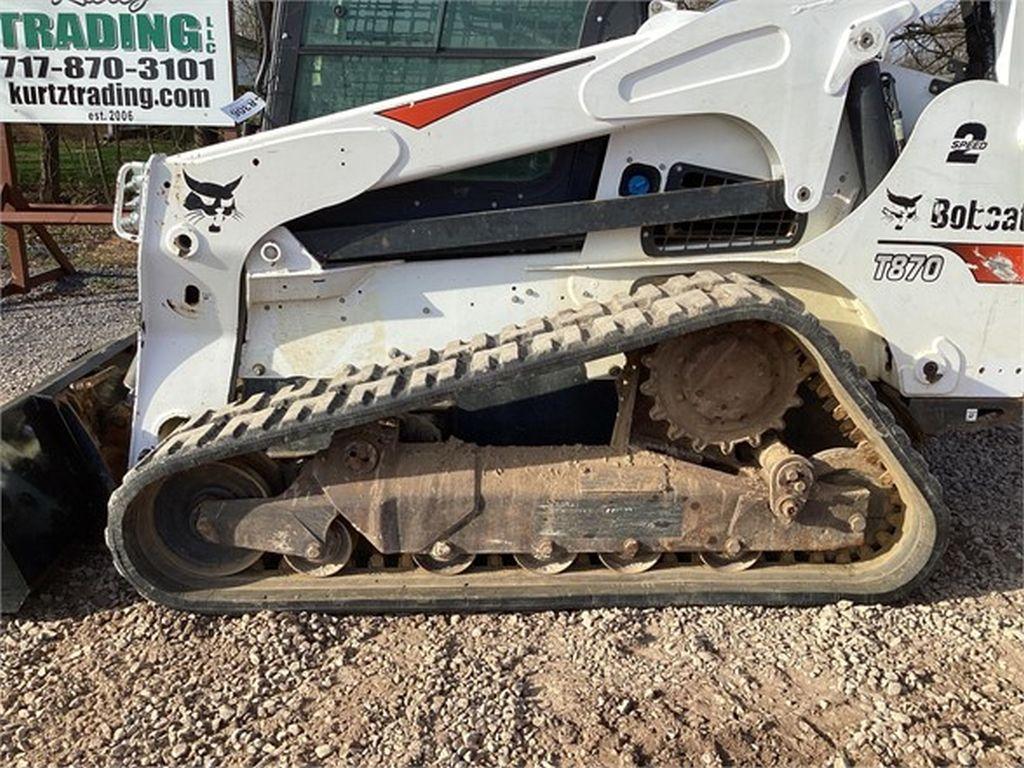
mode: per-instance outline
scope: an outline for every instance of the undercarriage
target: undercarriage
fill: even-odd
[[[106,538],[119,571],[147,598],[185,610],[457,611],[714,602],[788,604],[899,599],[926,577],[946,546],[947,518],[938,487],[909,441],[949,426],[973,428],[1019,417],[1024,381],[1020,324],[1024,267],[1019,61],[1024,21],[1015,1],[992,10],[991,33],[968,79],[942,81],[893,61],[886,47],[940,4],[939,0],[776,3],[733,0],[699,13],[656,2],[628,31],[601,27],[609,3],[589,3],[576,47],[186,153],[123,166],[118,177],[114,230],[139,246],[139,329],[133,362],[79,377],[38,411],[102,465],[100,494],[108,497]],[[36,482],[44,420],[22,409],[4,418],[18,481]],[[354,13],[332,18],[338,42],[371,29]],[[51,490],[45,483],[16,512],[31,523]],[[321,61],[345,62],[352,51],[340,45]]]
[[[829,334],[792,299],[748,277],[702,273],[639,286],[632,294],[359,370],[328,380],[310,380],[206,413],[181,426],[127,475],[112,500],[108,538],[120,570],[148,597],[195,611],[241,611],[264,607],[371,611],[484,610],[734,601],[813,603],[837,598],[876,600],[900,595],[926,573],[944,545],[946,518],[933,481],[886,410]],[[607,445],[472,445],[446,429],[446,414],[463,398],[509,388],[528,377],[557,389],[581,364],[624,354],[617,382],[618,413]]]

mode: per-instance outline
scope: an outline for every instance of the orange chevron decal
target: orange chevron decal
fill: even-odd
[[[596,57],[590,56],[581,59],[513,76],[429,98],[418,102],[413,102],[381,111],[377,114],[397,121],[416,129],[420,129],[454,113],[494,95],[553,73],[593,61]]]

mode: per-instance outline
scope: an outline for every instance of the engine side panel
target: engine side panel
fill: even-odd
[[[842,282],[875,320],[892,356],[891,368],[884,377],[905,395],[977,398],[1021,397],[1024,387],[1021,358],[1024,269],[1024,154],[1020,142],[1022,122],[1020,97],[1011,88],[988,81],[968,81],[945,91],[922,113],[908,144],[887,177],[853,213],[828,232],[799,249],[800,260]]]

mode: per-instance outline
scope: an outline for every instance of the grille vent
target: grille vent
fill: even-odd
[[[642,231],[643,251],[652,256],[772,249],[794,245],[801,237],[807,216],[786,209],[744,215],[645,227]],[[664,191],[710,187],[754,180],[746,177],[685,164],[677,163],[670,169]]]

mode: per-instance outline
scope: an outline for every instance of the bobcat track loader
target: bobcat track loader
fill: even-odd
[[[1018,413],[1022,394],[1022,283],[1024,279],[1024,12],[1016,2],[996,5],[994,77],[938,86],[930,77],[880,62],[892,32],[935,7],[938,0],[732,1],[699,13],[661,6],[633,35],[211,147],[121,168],[115,229],[138,245],[141,312],[137,351],[124,389],[115,364],[82,383],[67,404],[97,443],[105,424],[130,424],[129,467],[109,501],[106,538],[118,570],[146,598],[188,611],[235,612],[263,608],[370,612],[492,610],[735,602],[786,604],[896,600],[921,583],[944,549],[949,525],[938,487],[903,428],[932,432],[940,422],[983,423]],[[584,192],[546,203],[477,200],[467,210],[439,214],[415,190],[440,175],[547,148],[588,147],[594,173]],[[403,212],[388,204],[396,191],[408,193]]]

